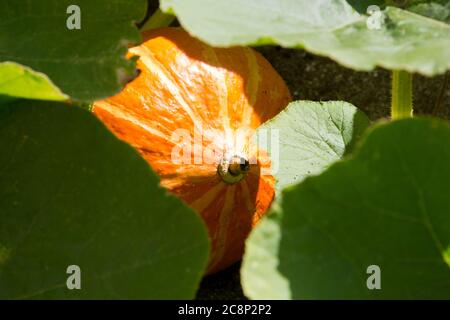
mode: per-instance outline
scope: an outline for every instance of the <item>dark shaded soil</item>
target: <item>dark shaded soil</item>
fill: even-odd
[[[227,269],[219,273],[204,278],[197,293],[197,299],[202,300],[239,300],[246,299],[242,291],[240,283],[240,263],[236,263]]]
[[[373,120],[389,116],[390,98],[390,72],[383,69],[377,69],[371,72],[358,72],[342,67],[330,59],[312,55],[302,50],[284,49],[277,47],[262,47],[257,49],[266,57],[285,80],[295,99],[322,101],[331,100],[343,100],[353,104],[362,110]],[[414,82],[414,102],[415,114],[431,114],[442,87],[444,77],[440,76],[431,78],[415,75]],[[450,118],[450,86],[447,86],[446,94],[437,114],[442,117]]]
[[[358,72],[342,67],[330,59],[312,55],[302,50],[286,49],[275,47],[261,47],[256,49],[267,58],[284,79],[291,90],[294,100],[312,100],[316,101],[343,100],[353,104],[362,110],[373,120],[389,117],[390,95],[390,72],[382,69],[377,69],[371,72]],[[414,79],[414,111],[416,115],[431,114],[450,119],[450,86],[447,85],[438,108],[436,105],[444,80],[444,75],[431,78],[416,75]],[[204,278],[197,295],[197,299],[245,299],[240,284],[239,272],[240,264],[238,263],[223,272]]]

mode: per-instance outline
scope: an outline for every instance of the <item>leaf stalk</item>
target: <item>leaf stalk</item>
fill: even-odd
[[[169,14],[165,13],[159,8],[158,8],[155,13],[151,16],[150,17],[140,29],[142,31],[164,27],[168,26],[174,21],[175,17],[174,15]]]
[[[412,75],[410,72],[399,70],[392,70],[392,89],[391,112],[391,118],[394,120],[406,118],[409,118],[413,116],[413,104],[412,81]]]

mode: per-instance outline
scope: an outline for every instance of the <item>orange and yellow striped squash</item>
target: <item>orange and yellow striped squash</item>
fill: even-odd
[[[161,185],[183,200],[202,216],[208,229],[212,247],[207,273],[216,272],[239,260],[243,253],[245,240],[251,229],[268,209],[274,197],[274,178],[269,174],[261,174],[261,169],[270,167],[270,162],[264,152],[254,150],[250,139],[256,128],[279,113],[291,99],[289,91],[283,80],[266,60],[258,53],[247,47],[213,48],[190,36],[182,28],[163,28],[143,33],[144,43],[129,49],[129,56],[140,56],[137,65],[142,73],[125,87],[123,91],[115,96],[94,104],[93,111],[117,137],[134,146],[161,178]]]

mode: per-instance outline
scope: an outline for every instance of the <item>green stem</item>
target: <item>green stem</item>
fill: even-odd
[[[173,15],[164,13],[161,9],[157,9],[157,10],[145,23],[141,28],[140,30],[143,31],[157,28],[166,27],[170,25],[175,18],[175,16]]]
[[[412,78],[412,74],[406,71],[402,71],[394,70],[392,73],[392,89],[391,112],[391,117],[393,120],[412,117],[413,111]]]

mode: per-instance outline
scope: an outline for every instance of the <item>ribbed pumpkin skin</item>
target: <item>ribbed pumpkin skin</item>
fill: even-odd
[[[287,105],[291,98],[289,91],[282,79],[265,59],[252,49],[243,47],[225,48],[213,48],[193,38],[180,28],[164,28],[144,33],[145,43],[130,49],[129,55],[139,55],[138,66],[142,73],[117,95],[94,104],[93,111],[114,134],[136,148],[161,178],[161,185],[180,198],[201,214],[209,230],[212,247],[207,273],[216,272],[239,260],[243,254],[244,242],[252,227],[268,209],[274,197],[274,178],[267,174],[261,175],[260,171],[271,166],[261,149],[257,155],[248,141],[258,126],[278,113]],[[250,166],[250,170],[242,180],[234,184],[225,183],[217,172],[218,164],[222,158],[220,154],[233,148],[251,158],[258,158],[258,163]],[[191,163],[173,163],[172,156],[173,148],[180,148],[180,141],[171,135],[179,129],[187,130],[192,140],[192,150]],[[213,154],[201,151],[210,149],[212,143],[217,153]],[[236,130],[245,133],[236,139]],[[193,141],[204,148],[199,152]]]

